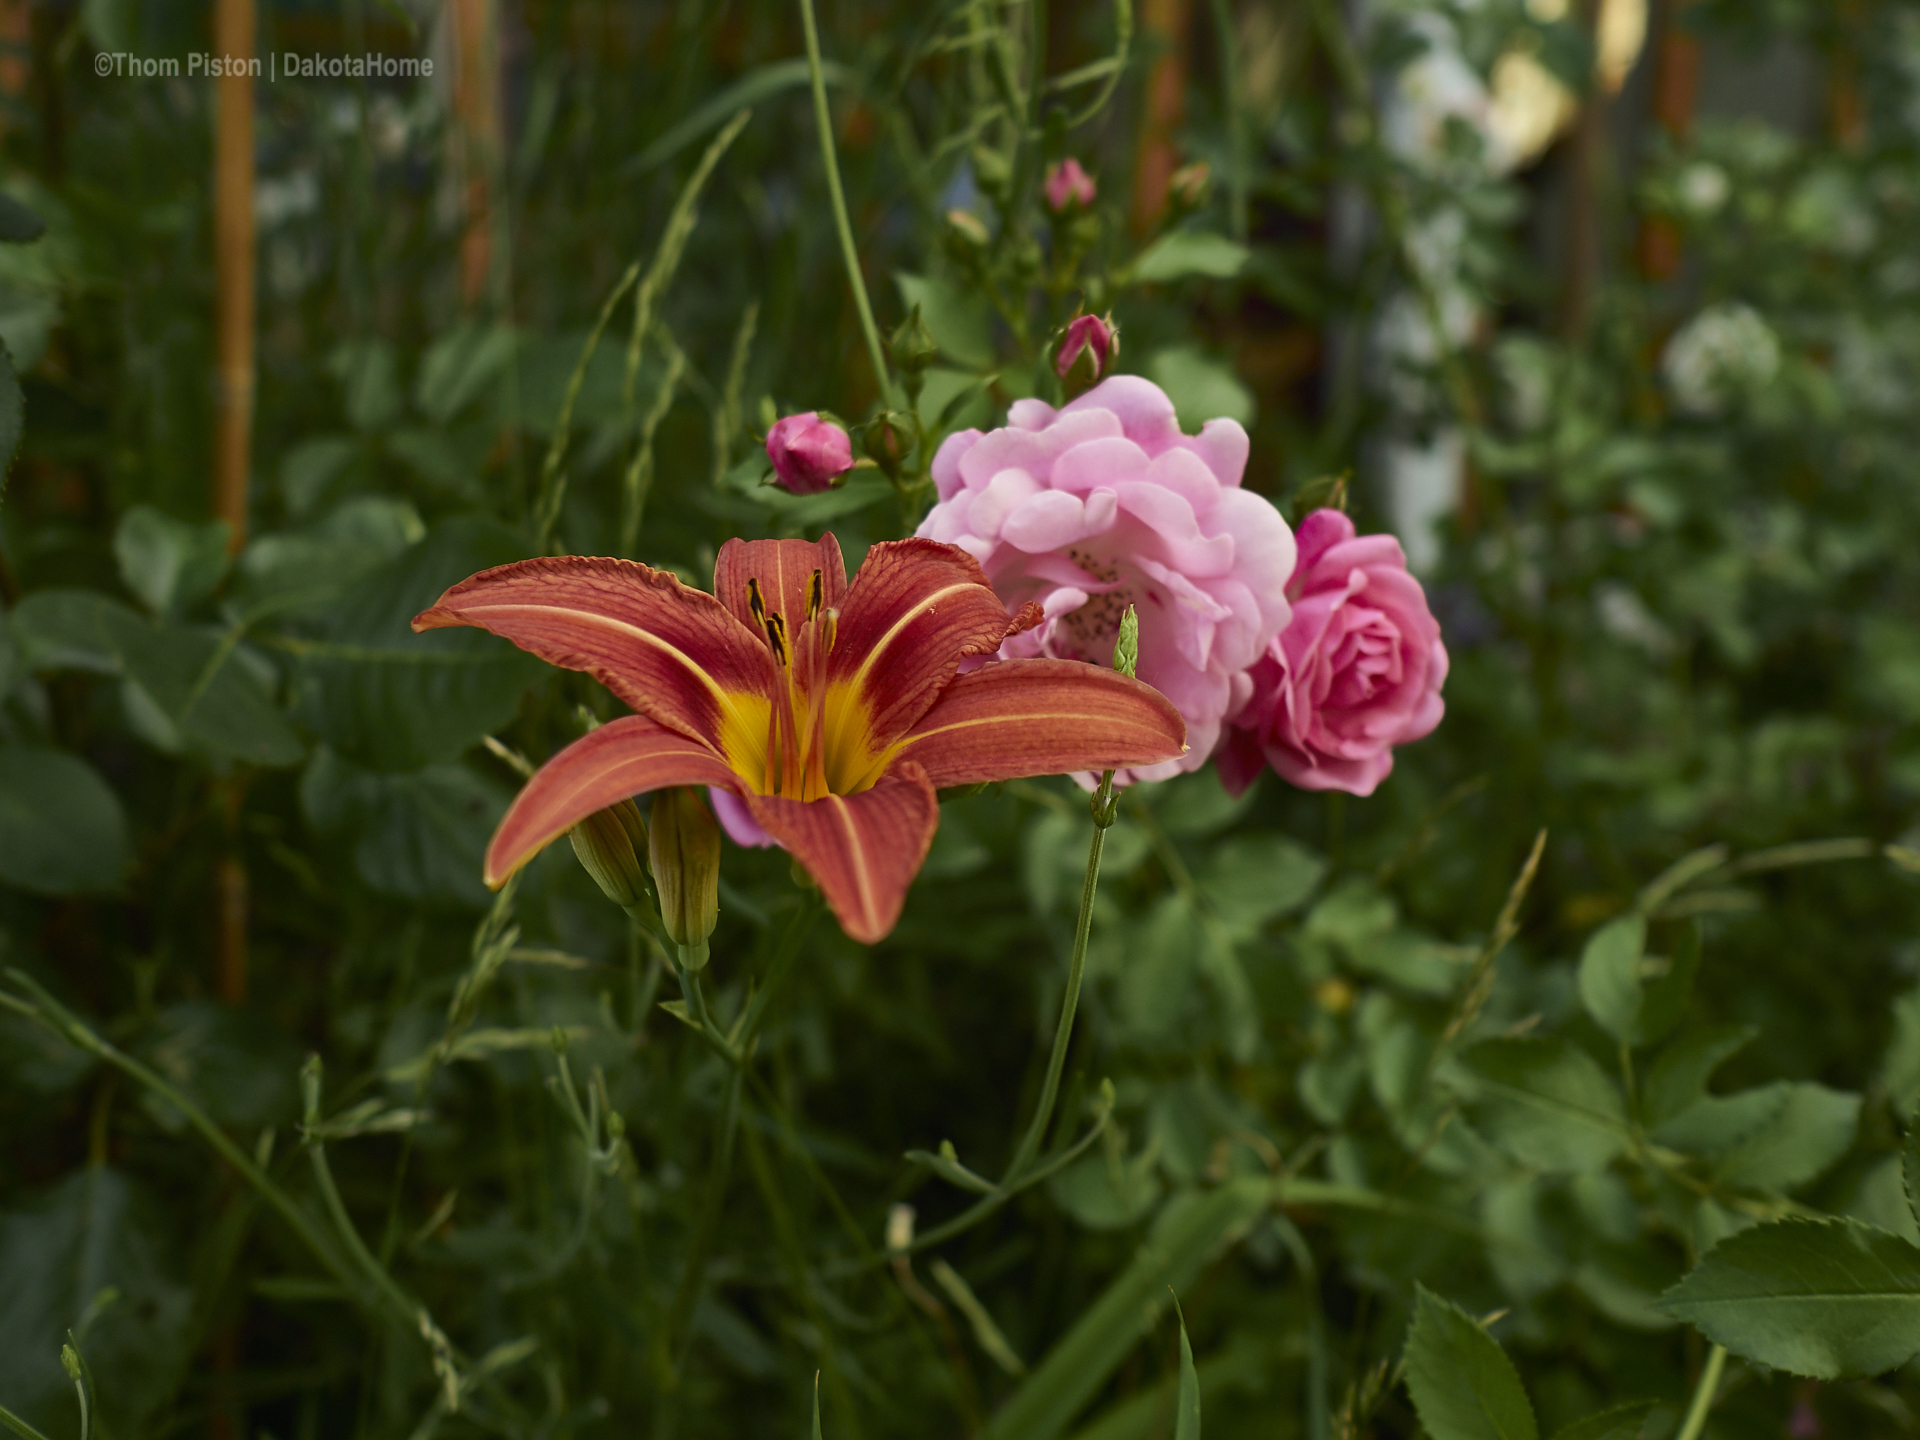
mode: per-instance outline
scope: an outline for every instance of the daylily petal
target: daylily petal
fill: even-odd
[[[977,561],[962,551],[923,538],[874,544],[849,589],[837,620],[837,636],[827,664],[826,737],[834,790],[846,794],[854,776],[866,773],[875,759],[924,714],[966,658],[995,652],[1015,621],[991,589]]]
[[[847,587],[845,564],[835,536],[829,531],[817,543],[794,539],[749,541],[731,538],[721,548],[715,562],[714,595],[736,618],[759,634],[760,627],[750,611],[748,578],[757,580],[765,611],[782,613],[790,634],[796,632],[809,614],[809,593],[813,572],[821,572],[823,588],[822,609],[841,606]]]
[[[1178,711],[1157,690],[1114,671],[1072,660],[1030,659],[995,662],[955,679],[895,750],[895,763],[917,762],[937,788],[1032,776],[1144,766],[1173,759],[1185,751],[1185,725]]]
[[[887,935],[897,921],[907,890],[924,860],[938,824],[938,801],[922,767],[910,762],[893,766],[877,784],[855,795],[833,795],[807,802],[755,795],[743,797],[755,820],[801,863],[818,884],[846,933],[860,943],[874,944]]]
[[[640,793],[676,785],[736,785],[731,769],[710,745],[674,732],[638,714],[608,722],[560,751],[536,772],[514,800],[489,843],[483,876],[488,887],[496,888],[544,847],[594,812]]]
[[[740,770],[764,769],[773,662],[764,640],[734,619],[714,597],[687,587],[671,574],[625,560],[584,556],[529,559],[486,571],[456,585],[413,621],[414,631],[465,625],[483,628],[556,665],[588,672],[634,710],[681,734],[717,747]]]

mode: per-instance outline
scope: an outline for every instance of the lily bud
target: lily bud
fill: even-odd
[[[1168,180],[1168,197],[1181,208],[1190,210],[1199,206],[1205,200],[1210,184],[1210,167],[1204,162],[1193,162],[1176,170]]]
[[[721,848],[719,827],[698,787],[674,787],[657,792],[653,804],[649,840],[649,856],[667,937],[681,948],[681,959],[686,968],[696,970],[705,966],[708,955],[707,939],[717,924]]]
[[[765,446],[780,486],[793,494],[808,495],[828,490],[854,466],[850,438],[845,430],[829,421],[822,421],[816,412],[807,412],[782,418],[770,429]]]
[[[891,360],[902,372],[911,375],[923,370],[938,356],[938,345],[922,317],[920,306],[916,303],[888,340]]]
[[[1130,604],[1121,617],[1113,659],[1113,668],[1131,679],[1136,677],[1139,646],[1139,620],[1135,608]]]
[[[647,892],[641,857],[646,853],[648,842],[646,827],[637,807],[631,799],[591,814],[568,832],[572,847],[581,865],[610,900],[625,909],[643,902]]]
[[[1119,352],[1118,330],[1109,317],[1082,315],[1074,318],[1068,325],[1056,356],[1055,369],[1062,380],[1066,379],[1084,354],[1091,372],[1090,383],[1099,380]]]
[[[1097,195],[1097,184],[1083,169],[1076,158],[1069,157],[1048,169],[1043,185],[1047,206],[1057,214],[1072,208],[1086,208],[1092,205]]]

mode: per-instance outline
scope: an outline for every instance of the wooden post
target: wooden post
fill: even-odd
[[[214,50],[228,65],[216,81],[215,196],[217,399],[214,512],[229,524],[229,549],[236,552],[244,545],[247,533],[251,427],[255,379],[254,79],[246,70],[255,59],[255,14],[253,0],[216,0]]]
[[[1652,107],[1654,121],[1677,142],[1685,142],[1691,133],[1699,83],[1700,49],[1697,39],[1682,26],[1683,13],[1690,0],[1665,0],[1660,9],[1654,64]],[[1642,216],[1637,241],[1639,268],[1646,280],[1667,280],[1679,270],[1681,256],[1680,234],[1671,220],[1662,216]]]
[[[1145,0],[1140,10],[1142,30],[1158,48],[1146,85],[1136,161],[1131,211],[1135,232],[1144,233],[1154,225],[1166,206],[1169,180],[1181,161],[1173,139],[1183,118],[1188,60],[1187,51],[1191,20],[1191,0]]]
[[[459,255],[460,290],[464,305],[477,306],[487,291],[493,260],[492,178],[498,162],[502,140],[496,13],[494,0],[448,0],[454,56],[453,99],[456,121],[453,159],[464,202],[465,220]]]

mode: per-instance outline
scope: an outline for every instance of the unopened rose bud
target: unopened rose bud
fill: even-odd
[[[1045,176],[1043,188],[1048,207],[1056,213],[1062,213],[1071,208],[1085,209],[1093,204],[1097,194],[1096,182],[1083,169],[1076,158],[1069,157],[1050,168]]]
[[[1119,337],[1117,328],[1110,319],[1092,315],[1080,315],[1070,322],[1057,352],[1055,366],[1057,373],[1064,381],[1084,354],[1091,373],[1090,383],[1099,380],[1119,352]]]
[[[850,438],[842,427],[820,419],[816,412],[805,412],[780,419],[767,434],[766,449],[781,487],[797,495],[808,495],[825,491],[854,466]]]
[[[867,425],[863,439],[863,446],[867,454],[889,478],[897,478],[904,457],[911,444],[911,438],[906,428],[904,417],[893,412],[883,412]]]
[[[1196,208],[1205,200],[1210,184],[1210,167],[1204,162],[1195,162],[1177,169],[1169,179],[1168,186],[1169,197],[1179,206],[1186,209]]]
[[[957,208],[949,211],[946,217],[950,229],[967,242],[978,247],[984,247],[990,242],[990,236],[983,222],[969,211]]]
[[[641,857],[646,853],[648,841],[645,824],[636,805],[630,799],[591,814],[568,833],[577,860],[611,901],[625,909],[645,901],[646,881]]]
[[[891,360],[902,372],[911,375],[923,370],[938,356],[937,343],[922,318],[920,306],[916,303],[888,340]]]
[[[1119,626],[1113,660],[1113,669],[1131,678],[1136,677],[1139,647],[1139,624],[1137,612],[1130,604],[1123,614]]]
[[[669,939],[680,948],[681,962],[690,971],[704,967],[708,957],[707,939],[717,924],[719,871],[721,855],[720,830],[699,788],[675,787],[656,792],[649,830],[649,854],[663,925]]]

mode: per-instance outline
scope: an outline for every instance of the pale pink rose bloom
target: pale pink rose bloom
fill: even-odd
[[[1440,692],[1448,671],[1448,655],[1420,584],[1408,572],[1400,544],[1390,535],[1357,536],[1350,518],[1336,510],[1319,510],[1306,517],[1298,530],[1299,562],[1286,591],[1293,607],[1291,619],[1252,672],[1252,697],[1234,719],[1217,758],[1221,779],[1230,792],[1241,793],[1266,763],[1297,788],[1369,795],[1393,768],[1393,747],[1423,738],[1437,726],[1445,710]]]
[[[1073,204],[1083,208],[1091,206],[1097,196],[1097,186],[1075,158],[1069,157],[1050,168],[1044,178],[1043,187],[1048,207],[1056,213],[1063,212]]]
[[[768,433],[765,449],[774,467],[779,485],[792,493],[803,495],[818,493],[830,488],[835,480],[854,466],[850,438],[840,426],[820,419],[816,412],[804,412],[779,419]]]
[[[1115,375],[1059,410],[1032,398],[1012,405],[1007,426],[988,433],[970,430],[948,437],[931,466],[940,498],[917,533],[959,546],[975,556],[1010,610],[1035,600],[1045,612],[1042,624],[1005,642],[1001,656],[1070,658],[1110,666],[1120,617],[1131,603],[1140,619],[1138,677],[1166,695],[1187,721],[1189,752],[1179,759],[1121,775],[1122,781],[1160,779],[1201,767],[1216,746],[1226,717],[1243,706],[1252,692],[1247,670],[1264,652],[1290,616],[1284,583],[1294,569],[1295,544],[1287,524],[1268,500],[1239,487],[1249,450],[1245,429],[1231,419],[1210,420],[1196,437],[1181,433],[1172,403],[1158,387],[1140,377]]]

